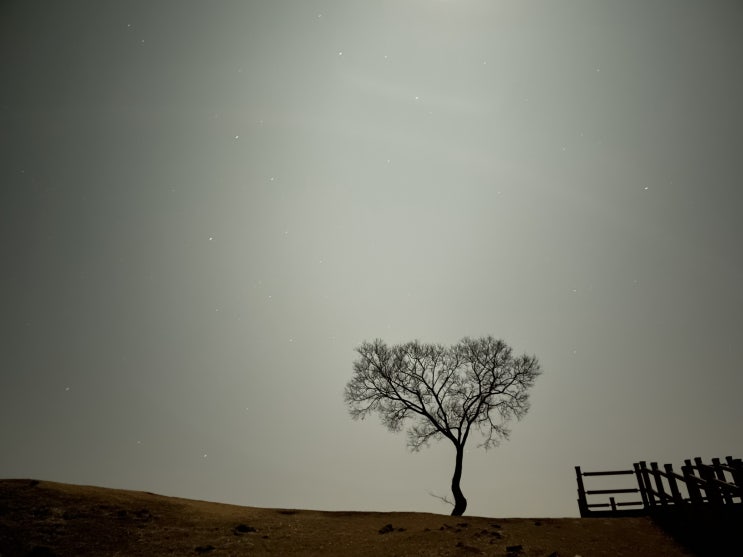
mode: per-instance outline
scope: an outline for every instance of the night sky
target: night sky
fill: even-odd
[[[622,469],[639,460],[680,463],[687,457],[743,456],[743,248],[743,5],[736,1],[553,1],[418,0],[55,2],[4,0],[0,10],[0,475],[99,485],[254,506],[355,510],[451,512],[428,492],[448,496],[455,452],[448,441],[411,454],[404,435],[390,433],[375,419],[353,422],[342,398],[358,345],[365,340],[455,343],[465,335],[502,337],[517,352],[537,355],[544,371],[532,391],[532,409],[500,447],[486,452],[470,440],[462,483],[470,514],[490,516],[577,516],[574,468]]]

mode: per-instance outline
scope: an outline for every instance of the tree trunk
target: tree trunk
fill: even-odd
[[[452,491],[455,503],[451,516],[461,516],[465,511],[467,505],[467,501],[462,492],[460,486],[460,481],[462,473],[462,469],[464,450],[463,445],[455,445],[456,449],[456,461],[454,474],[452,480]]]

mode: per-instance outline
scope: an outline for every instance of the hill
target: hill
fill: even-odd
[[[31,480],[0,480],[0,557],[139,557],[205,555],[210,557],[279,555],[284,556],[439,556],[488,555],[518,557],[584,557],[617,556],[678,557],[690,554],[647,518],[586,519],[453,517],[426,513],[334,512],[246,507],[162,496],[150,493]]]

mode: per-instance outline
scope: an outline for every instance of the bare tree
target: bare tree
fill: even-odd
[[[417,341],[388,347],[382,340],[362,343],[356,350],[360,357],[354,362],[354,374],[345,389],[345,400],[354,419],[363,419],[374,411],[379,414],[383,423],[392,431],[399,431],[407,421],[408,446],[415,452],[428,445],[431,440],[445,438],[452,442],[456,450],[455,466],[451,487],[454,498],[453,516],[461,516],[466,509],[467,501],[460,488],[464,449],[471,432],[476,431],[482,435],[482,446],[488,450],[510,435],[506,425],[512,418],[521,419],[529,409],[528,391],[541,371],[537,358],[525,355],[514,357],[511,349],[502,341],[489,336],[477,339],[465,338],[451,347],[434,344],[423,344]]]

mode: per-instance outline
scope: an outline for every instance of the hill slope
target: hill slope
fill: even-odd
[[[358,556],[424,556],[492,555],[521,557],[628,556],[676,557],[689,554],[646,518],[582,519],[498,519],[479,517],[458,517],[421,513],[332,512],[244,507],[161,496],[149,493],[30,480],[0,480],[0,557],[40,556],[53,557],[105,557],[186,555],[231,556],[293,555]]]

